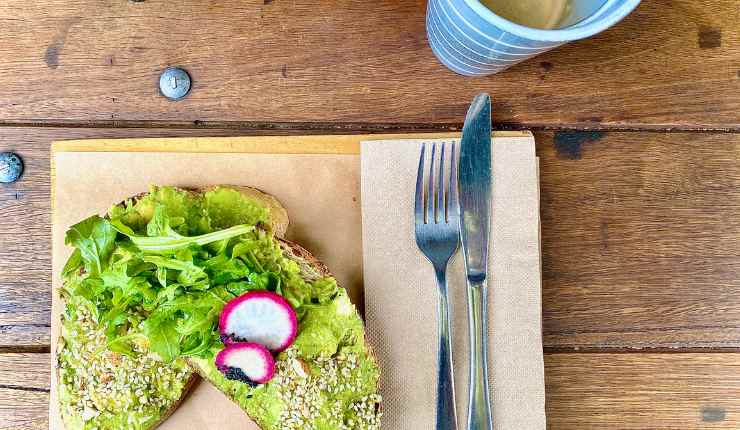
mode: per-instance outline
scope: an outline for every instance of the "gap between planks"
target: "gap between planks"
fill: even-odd
[[[463,123],[370,123],[348,122],[270,122],[248,121],[172,121],[150,120],[100,120],[86,121],[55,119],[41,119],[32,121],[0,120],[0,127],[57,128],[109,128],[114,129],[125,128],[152,129],[214,129],[274,132],[289,132],[315,134],[365,133],[405,133],[458,131],[462,129]],[[528,123],[498,122],[494,124],[494,130],[567,131],[604,131],[627,132],[673,132],[740,133],[740,126],[720,127],[697,124],[689,126],[674,124],[652,125],[616,125],[596,123],[564,123],[560,124],[542,123]]]

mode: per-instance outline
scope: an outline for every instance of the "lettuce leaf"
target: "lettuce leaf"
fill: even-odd
[[[124,235],[128,236],[132,243],[145,253],[163,254],[174,253],[180,250],[187,248],[192,245],[203,245],[239,236],[253,231],[255,227],[247,225],[238,225],[225,229],[193,237],[182,236],[171,228],[167,228],[160,236],[139,236],[129,227],[119,220],[114,220],[110,223],[117,231]]]
[[[74,246],[80,253],[73,253],[69,261],[73,262],[77,258],[81,258],[84,263],[85,270],[90,274],[95,275],[101,273],[105,268],[107,264],[107,260],[114,248],[117,233],[109,221],[98,216],[94,215],[69,228],[65,236],[65,244]],[[70,270],[70,262],[65,265],[65,273]]]
[[[174,320],[156,321],[149,319],[144,322],[144,333],[149,339],[151,350],[158,354],[161,359],[166,362],[171,362],[179,356],[180,350],[180,337],[176,329]]]

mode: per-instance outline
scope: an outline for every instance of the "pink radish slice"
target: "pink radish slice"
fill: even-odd
[[[297,320],[296,313],[288,302],[281,296],[275,293],[267,291],[252,291],[237,297],[226,304],[220,316],[219,329],[225,344],[229,344],[233,341],[259,343],[274,352],[281,352],[289,347],[293,342],[297,334]]]
[[[253,343],[232,343],[218,353],[215,359],[216,367],[224,374],[227,379],[240,381],[253,386],[266,383],[273,378],[275,371],[275,364],[274,359],[270,352],[264,346]]]

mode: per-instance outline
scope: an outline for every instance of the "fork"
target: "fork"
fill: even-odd
[[[424,179],[426,143],[422,146],[417,176],[415,202],[415,233],[417,246],[431,263],[434,269],[439,290],[438,325],[439,340],[436,430],[457,430],[457,422],[452,361],[452,350],[449,299],[446,276],[448,263],[457,250],[460,242],[458,193],[455,154],[455,144],[453,141],[451,150],[450,169],[447,191],[445,193],[444,178],[445,143],[441,144],[441,155],[437,164],[438,170],[435,176],[435,161],[436,143],[432,145],[426,192]],[[435,190],[435,177],[438,184]]]

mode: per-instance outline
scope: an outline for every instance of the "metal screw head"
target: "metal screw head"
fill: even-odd
[[[23,171],[23,162],[19,156],[10,152],[0,153],[0,183],[11,183],[16,181],[21,175]]]
[[[172,100],[179,100],[186,96],[190,90],[191,86],[191,79],[188,73],[184,69],[176,67],[169,67],[164,70],[159,79],[159,85],[161,93],[166,97]]]

